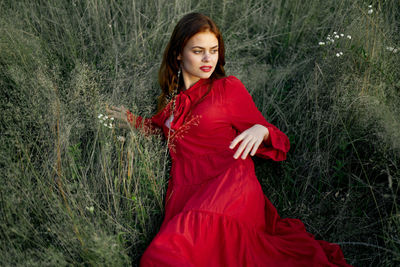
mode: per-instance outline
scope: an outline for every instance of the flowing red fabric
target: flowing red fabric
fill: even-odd
[[[165,216],[160,230],[142,256],[140,266],[144,267],[153,266],[205,266],[209,267],[218,266],[348,266],[338,245],[315,239],[313,235],[307,232],[302,222],[297,219],[281,219],[274,207],[264,194],[255,174],[253,162],[250,156],[245,160],[233,158],[235,150],[229,149],[230,142],[240,133],[256,124],[261,124],[269,129],[269,138],[259,148],[255,155],[276,161],[284,160],[289,149],[289,141],[286,135],[267,121],[256,107],[249,93],[237,78],[231,76],[213,81],[211,91],[201,102],[197,101],[207,92],[211,81],[202,79],[186,91],[180,93],[176,98],[174,116],[169,129],[165,122],[170,117],[172,104],[167,105],[161,112],[149,119],[138,118],[136,126],[151,131],[160,127],[166,136],[172,159],[172,168],[165,201]]]

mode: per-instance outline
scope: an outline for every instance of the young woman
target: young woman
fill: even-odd
[[[284,160],[289,149],[288,137],[273,125],[267,122],[255,105],[250,95],[240,81],[233,76],[225,77],[224,43],[220,32],[214,22],[208,17],[198,13],[190,13],[183,17],[176,26],[165,51],[159,72],[159,81],[162,91],[159,101],[159,111],[154,117],[146,119],[134,115],[123,107],[113,107],[107,112],[112,116],[148,133],[156,133],[160,128],[166,137],[172,159],[172,168],[165,201],[165,217],[159,232],[141,258],[141,266],[348,266],[338,245],[316,240],[311,234],[307,233],[303,224],[298,219],[281,219],[271,202],[265,197],[255,174],[253,162],[249,155],[254,155],[277,161]]]

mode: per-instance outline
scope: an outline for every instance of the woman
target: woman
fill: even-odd
[[[255,175],[253,161],[248,155],[257,155],[261,157],[278,161],[284,160],[289,149],[289,142],[287,136],[266,120],[256,107],[251,97],[241,82],[233,76],[225,77],[224,66],[224,45],[221,34],[213,21],[205,15],[192,13],[183,17],[176,26],[165,51],[159,74],[159,81],[162,91],[159,101],[159,112],[149,120],[134,115],[124,108],[113,107],[108,111],[110,115],[147,132],[154,133],[161,129],[166,137],[172,159],[171,178],[168,185],[165,203],[165,217],[159,232],[141,258],[141,266],[348,266],[338,245],[315,240],[313,236],[305,231],[304,225],[297,219],[281,219],[273,206],[265,196]]]

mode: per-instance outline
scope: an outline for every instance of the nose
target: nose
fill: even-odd
[[[202,59],[203,62],[208,62],[210,59],[210,53],[206,52],[205,52]]]

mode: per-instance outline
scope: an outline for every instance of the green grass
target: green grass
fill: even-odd
[[[256,172],[266,194],[276,206],[281,216],[299,218],[317,238],[340,244],[348,262],[357,266],[394,266],[400,263],[400,224],[399,201],[400,159],[400,52],[389,51],[387,47],[400,48],[400,7],[396,1],[288,1],[282,0],[260,1],[107,1],[103,0],[69,1],[4,1],[0,2],[0,176],[0,266],[45,266],[86,265],[127,266],[136,265],[143,251],[157,232],[163,217],[163,205],[170,163],[165,143],[158,138],[120,129],[109,129],[100,124],[97,117],[110,104],[124,104],[140,115],[149,116],[154,113],[158,94],[157,73],[163,51],[175,24],[187,12],[195,11],[202,12],[212,17],[221,28],[226,44],[227,73],[239,77],[251,93],[257,105],[268,120],[288,134],[292,145],[286,161],[279,163],[256,159]],[[335,31],[346,35],[323,47],[317,44]],[[368,14],[368,4],[373,4],[372,14]],[[119,141],[117,136],[124,136],[126,141]]]

